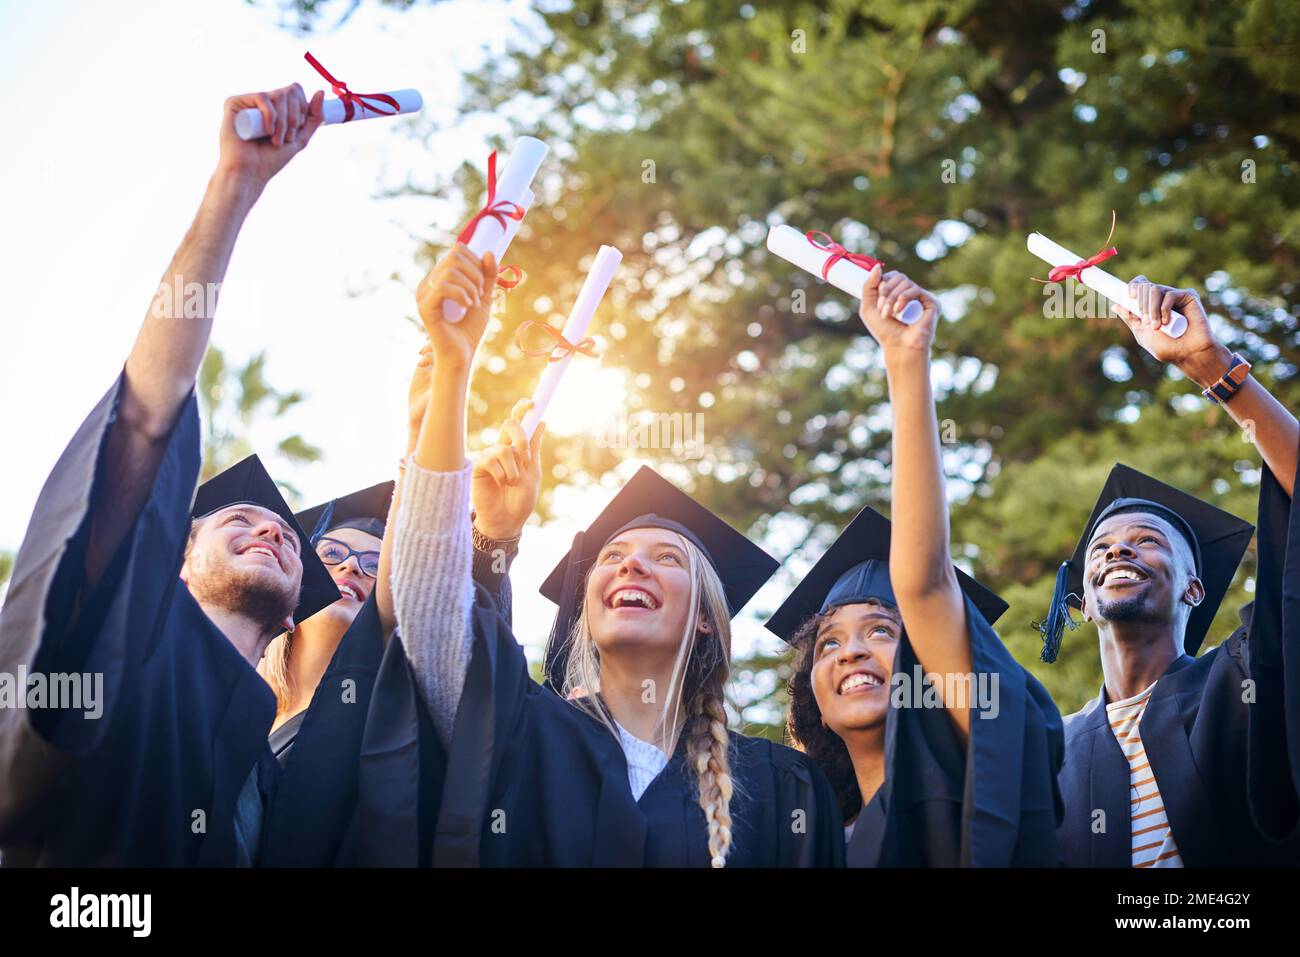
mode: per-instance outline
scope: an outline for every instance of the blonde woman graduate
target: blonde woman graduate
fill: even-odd
[[[638,473],[578,539],[545,590],[561,598],[566,665],[560,694],[531,680],[525,655],[495,597],[471,581],[470,485],[490,482],[526,516],[537,500],[542,429],[528,442],[516,416],[504,425],[500,443],[472,467],[465,458],[464,415],[471,362],[486,323],[495,263],[457,247],[437,266],[419,290],[420,309],[436,352],[428,413],[406,472],[394,530],[394,595],[400,640],[389,643],[366,728],[358,825],[365,864],[460,866],[831,866],[842,860],[841,823],[830,784],[807,757],[781,745],[729,731],[723,696],[729,671],[731,619],[778,566],[761,549],[647,468]],[[442,303],[449,298],[468,308],[462,323],[442,322]]]

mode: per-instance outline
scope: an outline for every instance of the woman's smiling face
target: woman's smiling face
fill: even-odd
[[[821,618],[814,641],[811,685],[824,724],[841,737],[883,724],[888,711],[890,678],[902,629],[901,618],[893,607],[872,601],[836,607]]]
[[[691,600],[692,583],[688,556],[680,536],[669,530],[650,527],[629,529],[619,533],[602,548],[587,580],[585,602],[588,627],[599,651],[603,654],[620,646],[636,646],[638,650],[659,649],[670,655],[675,654],[682,640],[688,615],[692,613]]]

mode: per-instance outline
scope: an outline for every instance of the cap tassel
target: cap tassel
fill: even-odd
[[[1043,648],[1039,658],[1046,663],[1053,663],[1057,660],[1065,627],[1073,630],[1079,626],[1071,615],[1068,603],[1069,591],[1069,562],[1063,562],[1057,572],[1053,594],[1048,615],[1045,621],[1033,623],[1043,636]]]
[[[320,517],[310,535],[309,540],[313,547],[321,537],[330,529],[334,513],[337,500],[333,499],[324,508]]]
[[[562,695],[573,625],[580,602],[581,577],[579,571],[582,563],[576,557],[581,557],[585,534],[580,531],[575,534],[565,571],[556,619],[546,645],[544,660],[544,674],[546,685],[558,694]]]

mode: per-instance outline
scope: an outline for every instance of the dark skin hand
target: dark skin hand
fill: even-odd
[[[1152,283],[1142,275],[1130,282],[1129,292],[1140,304],[1137,315],[1118,305],[1112,308],[1125,322],[1140,345],[1158,360],[1176,365],[1185,376],[1204,389],[1216,382],[1228,369],[1231,353],[1214,335],[1198,294],[1193,290]],[[1288,495],[1293,495],[1297,452],[1300,442],[1300,426],[1293,415],[1252,375],[1224,407],[1257,447],[1264,461]],[[1182,337],[1174,339],[1159,330],[1171,321],[1173,312],[1180,312],[1187,319],[1188,329]]]

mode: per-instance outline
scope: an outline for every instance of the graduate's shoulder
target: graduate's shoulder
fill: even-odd
[[[793,748],[766,738],[751,736],[729,730],[729,736],[739,759],[751,770],[766,768],[778,776],[794,778],[805,784],[813,784],[824,779],[821,771],[809,756]]]
[[[1098,713],[1103,707],[1100,694],[1087,701],[1078,711],[1062,716],[1063,729],[1068,739],[1087,730],[1092,730]],[[1109,730],[1109,723],[1102,721],[1099,725]]]

